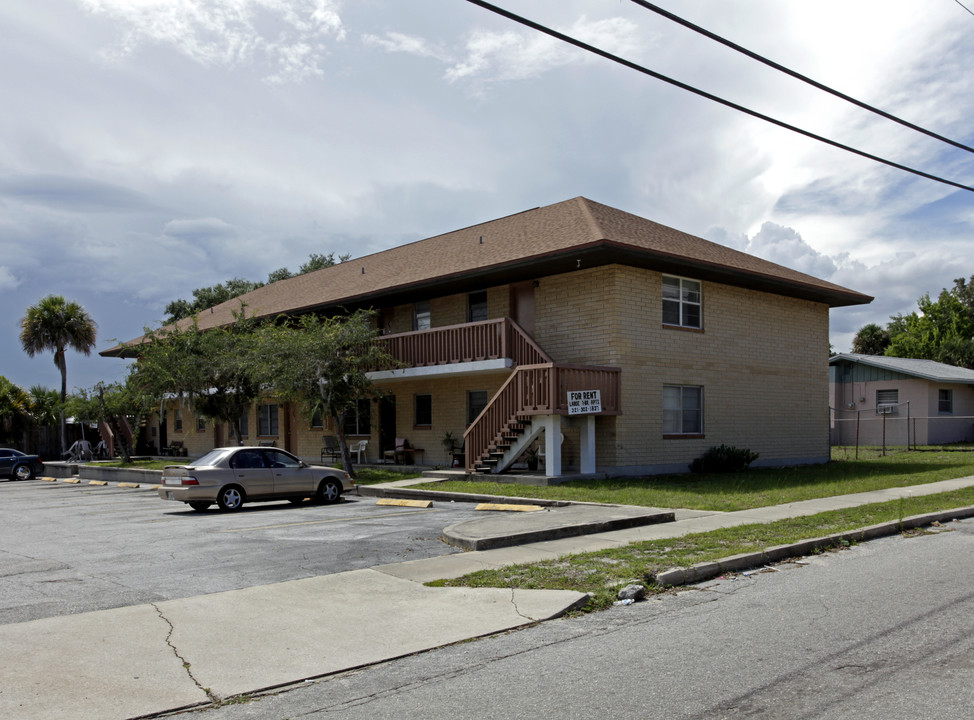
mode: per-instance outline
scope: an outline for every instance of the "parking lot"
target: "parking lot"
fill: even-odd
[[[271,503],[246,505],[237,513],[222,513],[214,508],[199,514],[183,504],[162,501],[154,490],[34,481],[0,483],[0,625],[42,618],[193,596],[458,552],[438,539],[445,526],[478,516],[469,503],[449,503],[426,509],[377,506],[376,499],[349,495],[338,505]]]

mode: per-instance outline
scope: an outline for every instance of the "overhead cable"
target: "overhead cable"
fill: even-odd
[[[866,152],[819,135],[761,113],[679,81],[550,28],[482,0],[465,0],[468,2],[542,33],[672,85],[769,123],[823,143],[897,169],[963,190],[974,192],[974,187],[955,182]]]
[[[973,11],[965,5],[958,0],[954,1],[970,14],[974,15],[974,11]]]
[[[676,15],[645,0],[630,0],[635,4],[662,16],[768,66],[814,87],[884,118],[968,152],[974,153],[974,148],[950,139],[856,99],[760,55]]]

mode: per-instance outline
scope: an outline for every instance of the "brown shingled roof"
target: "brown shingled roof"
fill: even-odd
[[[248,316],[268,317],[317,309],[323,311],[412,301],[418,297],[455,292],[612,263],[636,265],[665,271],[691,273],[696,277],[819,301],[834,307],[871,302],[871,297],[581,197],[557,203],[461,229],[269,284],[200,313],[199,328],[204,329],[232,323],[243,301]],[[100,353],[106,356],[123,355],[126,347],[140,344],[141,337]],[[191,324],[190,318],[176,323],[181,328]]]

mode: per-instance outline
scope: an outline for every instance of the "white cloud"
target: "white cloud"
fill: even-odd
[[[420,57],[427,57],[449,62],[451,57],[449,53],[441,48],[432,45],[424,39],[419,37],[391,31],[382,36],[375,35],[370,33],[363,34],[362,39],[364,44],[390,52],[399,52],[414,55]]]
[[[321,65],[327,51],[325,39],[344,40],[345,32],[339,11],[339,0],[78,0],[90,13],[106,16],[123,24],[126,29],[120,41],[105,53],[108,58],[116,60],[130,55],[145,44],[169,45],[194,61],[206,65],[236,66],[253,62],[258,57],[264,57],[274,68],[266,78],[271,83],[295,81],[322,74]]]
[[[0,266],[0,290],[7,290],[15,288],[22,283],[6,266]]]
[[[824,278],[831,277],[837,268],[832,259],[818,252],[802,239],[801,235],[793,229],[770,222],[765,222],[758,233],[751,238],[746,249],[748,253],[817,277]]]

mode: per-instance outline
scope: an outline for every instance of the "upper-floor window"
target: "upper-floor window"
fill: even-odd
[[[431,326],[431,320],[430,303],[428,300],[418,302],[414,304],[414,308],[413,329],[417,331],[422,330],[429,330]]]
[[[663,435],[698,435],[703,433],[703,388],[698,386],[663,386]]]
[[[279,434],[278,417],[278,404],[265,404],[258,407],[258,435],[263,436],[275,436]]]
[[[662,319],[664,324],[692,328],[701,328],[701,308],[702,302],[701,283],[697,281],[668,276],[664,276],[662,280]]]
[[[953,414],[953,404],[952,389],[940,389],[938,392],[938,412],[941,414]]]
[[[487,291],[479,291],[468,294],[468,305],[467,322],[473,322],[484,321],[488,319]]]

